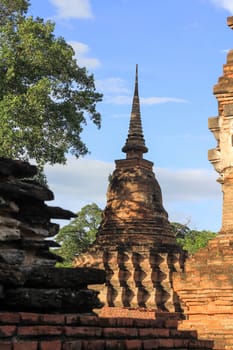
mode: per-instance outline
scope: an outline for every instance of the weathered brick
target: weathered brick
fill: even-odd
[[[7,326],[1,325],[0,328],[0,338],[3,338],[10,337],[16,334],[16,326],[12,325],[5,325]]]
[[[117,325],[117,321],[118,319],[114,317],[115,318],[111,317],[107,317],[109,318],[100,318],[100,320],[99,321],[101,326],[106,327],[116,327]]]
[[[195,349],[209,349],[214,347],[212,346],[216,344],[212,341],[196,340],[197,341],[191,340],[189,343],[189,348],[192,349],[192,348]],[[226,344],[226,340],[223,348],[223,349],[227,349],[225,348]]]
[[[132,327],[134,323],[134,319],[132,318],[116,318],[116,324],[117,322],[116,326],[119,327]]]
[[[98,310],[99,317],[104,318],[116,318],[119,320],[124,318],[125,319],[131,319],[135,318],[140,319],[153,319],[155,316],[155,312],[154,310],[142,309],[143,310],[136,308],[135,309],[123,307],[110,307],[104,306],[102,309]],[[124,274],[123,271],[121,271],[121,276],[122,278]],[[135,271],[135,275],[136,277],[136,273]]]
[[[70,326],[66,326],[64,330],[65,334],[65,335],[69,336],[78,337],[100,337],[102,334],[102,329],[99,327],[92,327],[76,326],[78,327]]]
[[[3,350],[12,350],[12,342],[4,342],[0,341],[0,349]]]
[[[20,319],[20,317],[19,313],[7,312],[0,312],[0,323],[2,323],[6,325],[7,324],[15,324],[19,323]]]
[[[161,318],[157,319],[133,319],[133,325],[136,325],[139,329],[139,327],[142,328],[161,328],[159,327],[163,328],[164,322],[165,321]]]
[[[20,317],[23,323],[30,324],[32,324],[39,323],[40,317],[41,315],[40,314],[32,313],[21,312],[20,315]]]
[[[130,339],[125,341],[125,349],[130,350],[139,350],[143,349],[142,341],[139,339]]]
[[[13,350],[38,350],[38,343],[35,341],[19,341],[21,342],[17,342],[13,343]]]
[[[172,319],[168,319],[166,320],[165,320],[164,324],[165,328],[169,328],[169,329],[173,328],[176,329],[178,325],[178,320]]]
[[[141,328],[138,330],[140,338],[153,337],[157,338],[162,337],[169,337],[169,329],[165,328],[162,329],[158,328],[152,329],[154,328]]]
[[[158,340],[159,339],[144,339],[143,341],[142,339],[143,349],[146,350],[157,349],[159,345]]]
[[[74,314],[69,314],[71,315],[66,315],[65,319],[65,323],[68,325],[80,325],[80,315]]]
[[[107,338],[130,338],[137,337],[138,335],[138,330],[135,328],[123,328],[117,327],[115,328],[104,328],[103,331],[103,336]]]
[[[179,338],[196,339],[197,337],[197,331],[193,330],[182,330],[182,331],[174,329],[171,329],[170,332],[170,336],[174,338]]]
[[[175,348],[172,346],[174,345],[173,343],[173,339],[158,339],[158,341],[159,347],[167,349],[171,349]]]
[[[192,330],[188,330],[182,329],[182,331],[175,329],[171,329],[170,332],[171,337],[177,338],[181,338],[196,339],[197,337],[197,331]]]
[[[99,319],[98,316],[92,315],[80,315],[80,324],[83,325],[89,325],[87,326],[93,325],[93,326],[98,324],[99,323]]]
[[[82,344],[81,340],[76,340],[72,341],[64,342],[63,345],[62,350],[81,350],[82,346]]]
[[[173,342],[173,347],[176,348],[187,348],[189,344],[190,340],[188,339],[174,339]]]
[[[53,340],[49,341],[42,341],[40,344],[40,350],[61,350],[62,348],[62,344],[60,340]]]
[[[71,315],[67,315],[66,318],[66,324],[69,325],[86,325],[90,326],[92,325],[96,325],[99,323],[99,319],[98,316],[92,315],[78,315],[75,314]]]
[[[40,318],[41,321],[46,324],[52,324],[63,325],[65,322],[65,315],[53,314],[45,314],[44,316],[43,314]]]
[[[63,328],[59,326],[54,326],[36,325],[34,326],[27,326],[19,327],[18,330],[18,335],[23,336],[29,336],[50,335],[58,335],[62,334],[63,330]]]
[[[120,339],[116,340],[118,339],[106,339],[105,344],[105,349],[110,350],[125,350],[125,340]]]
[[[103,350],[105,347],[105,341],[103,340],[83,340],[82,343],[82,350]]]

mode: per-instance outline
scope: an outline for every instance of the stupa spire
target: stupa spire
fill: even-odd
[[[140,103],[138,89],[138,65],[136,65],[136,69],[135,84],[133,100],[132,107],[130,122],[128,134],[125,145],[122,149],[123,152],[127,154],[127,158],[142,158],[143,154],[144,153],[148,152],[148,148],[145,146],[145,142],[142,127],[140,108]]]

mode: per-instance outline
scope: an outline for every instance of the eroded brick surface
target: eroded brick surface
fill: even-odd
[[[227,56],[227,61],[223,68],[223,74],[219,79],[218,83],[214,86],[214,93],[218,102],[218,116],[209,119],[209,128],[213,133],[217,142],[217,147],[209,151],[209,159],[219,174],[219,181],[222,186],[223,196],[223,204],[222,227],[220,232],[214,239],[210,241],[207,247],[200,250],[192,257],[186,260],[184,273],[180,274],[178,273],[174,274],[174,288],[179,296],[184,312],[188,318],[180,323],[179,329],[195,329],[203,339],[210,339],[214,340],[214,349],[233,349],[233,276],[233,213],[232,209],[233,205],[233,136],[232,131],[233,109],[233,52],[231,49]],[[232,29],[233,17],[228,19],[228,23]],[[200,348],[204,345],[200,343]]]

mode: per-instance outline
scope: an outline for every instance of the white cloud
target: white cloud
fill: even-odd
[[[233,14],[233,0],[210,0],[210,2],[211,2],[217,6],[218,7],[220,7],[228,11],[232,14]]]
[[[156,171],[164,196],[167,202],[180,202],[184,201],[193,202],[203,200],[207,200],[216,199],[220,197],[220,185],[216,181],[217,176],[216,172],[204,169],[181,169],[177,170],[164,168],[158,168]]]
[[[198,229],[210,229],[214,231],[218,231],[220,227],[222,198],[221,187],[216,181],[217,174],[213,170],[199,169],[178,169],[156,168],[154,171],[162,190],[163,200],[163,204],[169,215],[169,220],[183,223],[187,223],[191,219],[189,226]],[[47,203],[48,205],[57,206],[77,212],[86,204],[96,203],[103,209],[106,204],[106,196],[108,184],[108,177],[114,169],[114,163],[88,159],[81,159],[69,158],[67,165],[62,165],[46,166],[45,170],[48,180],[49,185],[55,195],[55,200]],[[62,226],[68,224],[68,220],[58,220],[57,222]]]
[[[126,81],[118,77],[113,77],[115,78],[110,78],[99,80],[95,82],[97,90],[101,91],[104,95],[104,103],[123,105],[128,105],[132,103],[132,97],[131,92],[126,86]],[[172,102],[173,103],[187,103],[188,101],[184,99],[172,97],[159,97],[153,96],[155,97],[140,97],[140,101],[141,105],[153,105]]]
[[[93,202],[95,202],[103,208],[106,202],[106,195],[108,183],[108,176],[114,169],[114,163],[111,163],[98,160],[69,158],[67,165],[56,165],[52,166],[46,165],[45,172],[47,176],[49,185],[55,194],[55,202],[66,209],[77,211],[84,205]],[[161,187],[164,199],[167,203],[182,202],[193,202],[197,203],[203,201],[221,200],[220,186],[216,181],[216,172],[204,169],[182,169],[176,170],[164,168],[156,168],[154,171]]]
[[[132,94],[131,96],[132,91],[126,86],[126,80],[118,77],[113,77],[109,78],[100,80],[96,80],[95,83],[97,89],[104,94],[104,102],[109,104],[126,105],[130,105],[132,102]],[[140,105],[153,105],[165,103],[187,103],[188,101],[184,99],[173,97],[160,97],[155,96],[151,97],[140,97]]]
[[[69,41],[68,43],[72,46],[75,52],[75,57],[77,60],[78,65],[81,67],[85,67],[89,69],[91,69],[99,67],[101,65],[100,61],[96,58],[93,58],[87,57],[88,52],[89,54],[90,48],[86,44],[76,41]]]
[[[187,103],[188,101],[184,99],[169,97],[150,97],[146,98],[141,98],[140,100],[142,105],[150,105],[166,103],[172,102],[179,103]]]
[[[222,48],[221,53],[227,53],[232,49],[223,49]]]
[[[66,165],[59,165],[59,164],[52,166],[47,165],[45,168],[45,172],[47,176],[49,185],[51,188],[55,195],[55,200],[56,204],[50,204],[53,205],[57,205],[61,206],[65,209],[69,209],[75,212],[79,210],[84,205],[93,202],[97,203],[100,206],[104,207],[106,201],[105,196],[107,189],[109,175],[113,170],[115,164],[96,160],[80,159],[70,158]]]
[[[56,17],[59,18],[67,19],[72,18],[92,18],[93,14],[91,8],[90,1],[88,0],[50,0],[51,3],[55,6],[57,10],[57,14]]]
[[[169,102],[178,103],[187,103],[188,101],[184,99],[171,97],[147,97],[145,98],[141,97],[140,100],[140,104],[143,105],[153,105],[165,103],[171,103]],[[104,102],[111,104],[117,104],[122,105],[131,104],[132,102],[132,96],[120,95],[116,95],[118,96],[107,96],[105,97]]]

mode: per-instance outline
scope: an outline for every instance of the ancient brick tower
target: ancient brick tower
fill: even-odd
[[[217,147],[209,151],[208,157],[211,162],[220,176],[218,180],[222,184],[223,198],[222,228],[215,238],[209,241],[208,245],[204,248],[199,250],[195,255],[186,260],[183,274],[174,274],[173,283],[174,288],[178,294],[185,314],[187,318],[181,325],[182,329],[196,329],[200,337],[214,340],[214,349],[220,350],[233,349],[233,269],[233,50],[230,50],[227,56],[227,62],[223,66],[223,75],[219,78],[218,82],[214,87],[214,93],[218,102],[218,116],[209,118],[209,128],[213,133],[217,141]],[[228,26],[233,29],[233,17],[228,17]]]
[[[177,246],[174,234],[170,226],[167,213],[163,207],[161,190],[152,169],[153,163],[143,158],[143,154],[148,151],[144,139],[142,128],[138,90],[138,72],[136,67],[135,87],[128,136],[122,151],[126,154],[126,159],[116,160],[116,167],[111,177],[107,194],[107,204],[103,214],[103,218],[94,245],[87,254],[77,258],[75,262],[76,266],[93,266],[103,267],[107,273],[107,279],[106,288],[100,293],[100,299],[110,306],[140,307],[152,307],[157,310],[170,311],[180,311],[179,300],[173,291],[172,276],[174,271],[180,271],[182,265],[179,246]]]
[[[232,213],[233,199],[233,87],[232,83],[233,73],[233,50],[230,50],[227,56],[227,62],[223,68],[223,76],[219,78],[218,82],[214,87],[214,93],[218,102],[218,109],[219,115],[216,117],[209,118],[209,128],[213,133],[217,141],[217,147],[213,149],[209,150],[209,159],[220,176],[218,180],[222,185],[223,198],[222,219],[222,227],[221,231],[227,233],[233,233],[233,217]],[[233,24],[232,17],[228,17],[228,26],[233,30]]]
[[[167,213],[163,207],[161,190],[152,169],[153,163],[143,158],[143,154],[148,152],[144,139],[142,128],[138,90],[138,73],[136,68],[135,90],[134,94],[128,136],[125,144],[122,150],[126,155],[126,159],[119,160],[115,160],[116,168],[111,177],[107,197],[107,205],[104,211],[104,216],[98,236],[98,242],[102,244],[116,243],[133,244],[139,243],[141,245],[143,240],[148,244],[162,244],[175,244],[175,238],[170,226]]]

